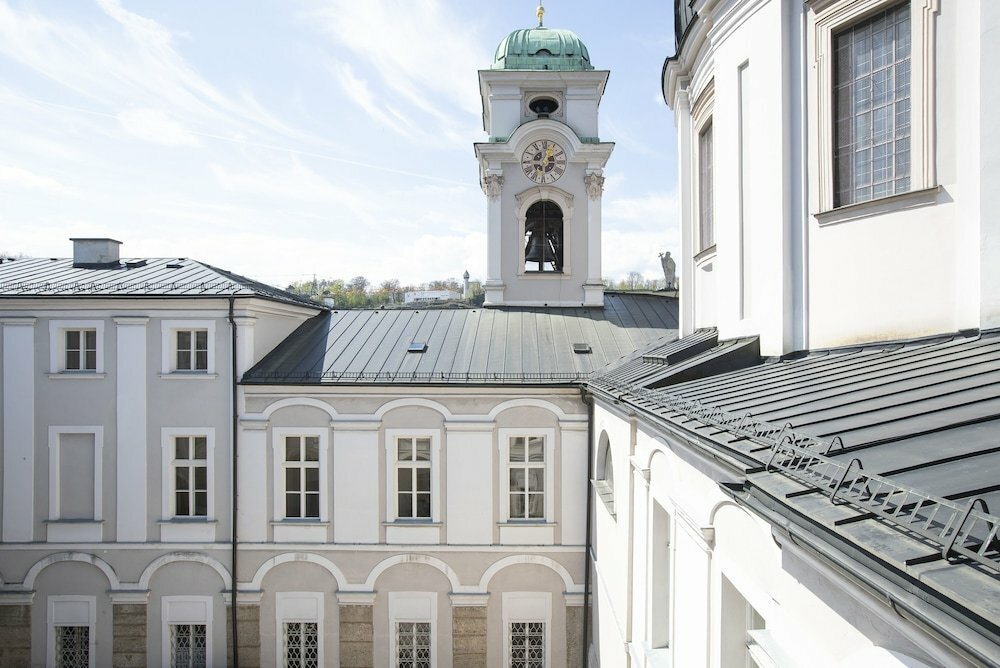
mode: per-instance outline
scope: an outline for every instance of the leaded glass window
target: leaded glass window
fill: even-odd
[[[541,436],[517,436],[510,438],[508,458],[509,488],[509,518],[514,519],[545,519],[545,439]]]
[[[400,668],[431,668],[431,624],[427,622],[396,622],[396,648],[395,667]]]
[[[55,667],[60,668],[90,668],[90,626],[55,626]]]
[[[910,6],[907,2],[878,13],[834,35],[833,95],[834,99],[834,206],[841,206],[867,201],[907,191],[911,188],[911,45]]]
[[[318,626],[317,622],[285,622],[284,627],[284,665],[288,668],[319,668],[319,649]]]
[[[510,662],[511,668],[545,668],[545,622],[510,622]]]
[[[204,668],[207,664],[207,641],[205,624],[175,624],[170,626],[170,668]]]

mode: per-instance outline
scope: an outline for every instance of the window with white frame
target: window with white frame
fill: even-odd
[[[189,376],[202,377],[215,374],[215,320],[165,320],[161,323],[162,337],[162,374],[176,374],[180,377]]]
[[[498,432],[499,455],[501,464],[498,484],[502,522],[552,522],[554,518],[553,500],[554,496],[554,458],[555,430],[550,428],[500,428]]]
[[[513,436],[509,437],[508,462],[509,519],[544,519],[546,515],[546,455],[545,438],[542,434],[534,436]]]
[[[711,119],[701,127],[698,137],[698,181],[699,223],[699,250],[705,250],[715,245],[713,164],[714,160],[713,137],[713,128]]]
[[[164,596],[161,600],[161,617],[163,629],[162,640],[162,665],[172,668],[212,668],[212,598],[205,596]]]
[[[834,182],[834,206],[842,206],[880,198],[911,190],[911,34],[909,1],[884,9],[835,33],[833,37]]]
[[[284,449],[283,476],[285,483],[285,518],[319,518],[320,514],[320,452],[318,436],[284,436]]]
[[[550,664],[551,593],[543,592],[503,592],[502,597],[502,615],[504,630],[504,651],[505,665],[515,668],[544,668]]]
[[[810,56],[818,65],[812,71],[817,97],[815,124],[819,207],[821,212],[930,188],[936,184],[934,100],[936,29],[940,0],[855,0],[817,3],[813,18],[815,33]]]
[[[319,592],[277,592],[275,598],[278,642],[277,647],[277,665],[286,668],[317,668],[323,665],[323,646],[321,628],[323,620],[323,594]]]
[[[294,428],[275,428],[272,432],[272,439],[275,489],[274,496],[274,519],[280,521],[285,520],[319,522],[327,522],[328,456],[328,429]]]
[[[104,322],[99,320],[60,321],[54,320],[50,322],[50,373],[85,374],[104,373],[104,359],[103,342]]]
[[[48,658],[45,664],[59,668],[93,668],[95,664],[96,634],[96,598],[92,596],[49,596],[48,601]]]
[[[173,516],[178,517],[208,517],[209,482],[208,437],[203,435],[178,435],[171,438],[173,460],[171,465],[173,488]]]
[[[721,591],[720,656],[722,668],[772,668],[777,665],[764,646],[756,642],[757,634],[766,628],[766,621],[724,574],[720,576]]]
[[[208,371],[208,331],[204,329],[193,329],[191,330],[175,330],[176,344],[176,358],[175,369],[179,371]]]
[[[431,519],[431,437],[396,437],[395,443],[396,516],[400,519]]]
[[[437,594],[433,592],[390,592],[388,605],[389,609],[390,655],[391,665],[395,668],[433,668],[436,664],[436,651],[434,639],[434,632],[436,617]]]

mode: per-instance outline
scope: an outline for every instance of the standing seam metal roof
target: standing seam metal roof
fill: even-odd
[[[563,384],[577,382],[590,376],[596,370],[651,343],[677,339],[677,299],[656,294],[606,293],[604,308],[582,307],[508,307],[440,310],[432,309],[339,310],[318,315],[304,324],[244,376],[244,384],[414,383],[418,384],[467,383]],[[413,340],[428,344],[424,353],[406,352]],[[590,354],[574,354],[573,343],[587,343],[592,348]]]

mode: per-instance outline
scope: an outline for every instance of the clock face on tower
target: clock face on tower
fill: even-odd
[[[566,154],[562,147],[554,141],[543,139],[534,142],[527,147],[522,156],[521,163],[522,169],[526,177],[539,184],[550,184],[556,181],[566,172]]]

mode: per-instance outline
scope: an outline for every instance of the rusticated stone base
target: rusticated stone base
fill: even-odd
[[[238,650],[240,668],[261,668],[260,609],[258,605],[239,604],[237,609]],[[227,605],[226,612],[227,646],[227,665],[233,665],[232,642],[232,625],[231,608]]]
[[[373,668],[373,605],[341,605],[339,609],[340,617],[339,625],[340,639],[340,667],[345,668]]]
[[[0,668],[18,668],[29,665],[31,661],[31,604],[25,605],[0,605]]]
[[[141,668],[147,665],[146,647],[147,643],[147,603],[117,603],[112,606],[113,622],[112,664],[114,668]]]
[[[583,646],[583,628],[584,606],[566,606],[566,647],[567,667],[571,667],[584,666],[585,649]]]
[[[453,667],[458,668],[484,668],[487,664],[487,608],[483,606],[455,606],[453,610]]]

